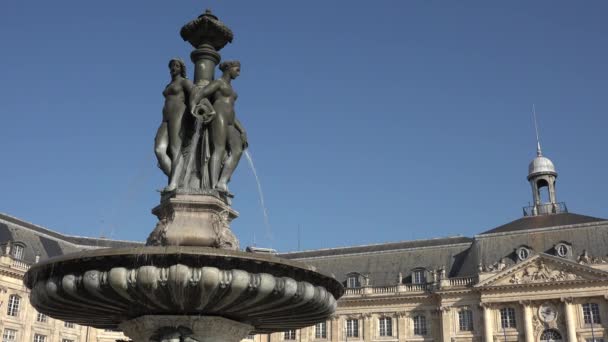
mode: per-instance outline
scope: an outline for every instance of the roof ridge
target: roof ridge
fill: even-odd
[[[280,255],[285,255],[301,253],[322,252],[330,251],[347,250],[359,248],[371,247],[412,243],[430,241],[445,240],[466,239],[473,242],[473,238],[460,235],[455,236],[439,237],[422,239],[406,240],[391,242],[376,243],[372,244],[362,245],[348,246],[325,248],[297,251],[281,252]]]
[[[105,241],[116,242],[139,243],[143,243],[140,241],[122,240],[102,238],[98,238],[88,237],[73,235],[64,234],[59,232],[24,220],[8,214],[0,212],[0,218],[21,226],[50,236],[61,240],[79,245],[79,244],[70,240],[77,239],[84,239],[92,241]]]

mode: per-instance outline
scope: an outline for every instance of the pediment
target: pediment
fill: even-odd
[[[526,260],[505,269],[491,277],[480,282],[474,287],[488,287],[505,286],[526,284],[551,284],[563,282],[608,280],[608,272],[595,269],[585,265],[581,265],[569,260],[542,253],[533,256]]]

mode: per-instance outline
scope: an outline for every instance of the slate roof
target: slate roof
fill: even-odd
[[[347,247],[278,254],[282,258],[293,259],[313,265],[323,272],[334,275],[339,281],[346,281],[347,274],[355,272],[369,277],[371,286],[386,286],[398,284],[398,273],[402,273],[405,283],[409,283],[413,269],[424,268],[430,271],[445,268],[447,274],[456,274],[461,266],[473,239],[466,237],[449,237],[433,239],[408,241],[361,246]]]
[[[51,257],[89,249],[113,247],[124,247],[141,246],[143,242],[125,241],[96,238],[92,238],[64,235],[57,232],[19,219],[6,214],[0,213],[0,245],[5,246],[8,241],[25,245],[23,259],[27,263],[34,263],[37,255],[43,260]]]
[[[560,213],[558,214],[531,216],[523,217],[492,229],[482,233],[479,235],[487,234],[507,232],[526,230],[541,228],[561,226],[586,223],[604,221],[606,221],[606,219],[599,218],[572,213]]]
[[[554,247],[560,243],[564,243],[570,247],[570,253],[565,258],[576,262],[581,254],[585,251],[594,257],[607,257],[608,251],[608,220],[600,219],[582,215],[566,213],[522,218],[507,224],[485,232],[476,236],[469,252],[463,263],[463,267],[459,271],[458,276],[470,276],[478,272],[478,265],[489,266],[503,259],[508,264],[517,262],[516,249],[523,246],[530,249],[532,253],[545,253],[551,255],[556,255]]]

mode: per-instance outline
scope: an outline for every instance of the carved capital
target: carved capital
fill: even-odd
[[[520,299],[519,304],[525,307],[531,307],[532,305],[532,301],[528,300],[521,300]]]
[[[566,304],[572,304],[573,302],[573,297],[562,297],[561,296],[560,301]]]

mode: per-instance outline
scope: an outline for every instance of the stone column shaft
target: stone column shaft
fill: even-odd
[[[576,320],[574,313],[573,307],[574,305],[569,301],[564,301],[564,307],[567,329],[568,341],[573,341],[573,342],[577,341],[576,332],[575,320]]]
[[[493,314],[492,310],[489,306],[485,305],[487,306],[483,306],[484,324],[484,341],[487,342],[493,342],[493,319],[492,314]]]
[[[525,342],[534,342],[534,332],[532,318],[533,314],[531,305],[524,304],[523,306],[524,312],[524,320],[525,338]]]

